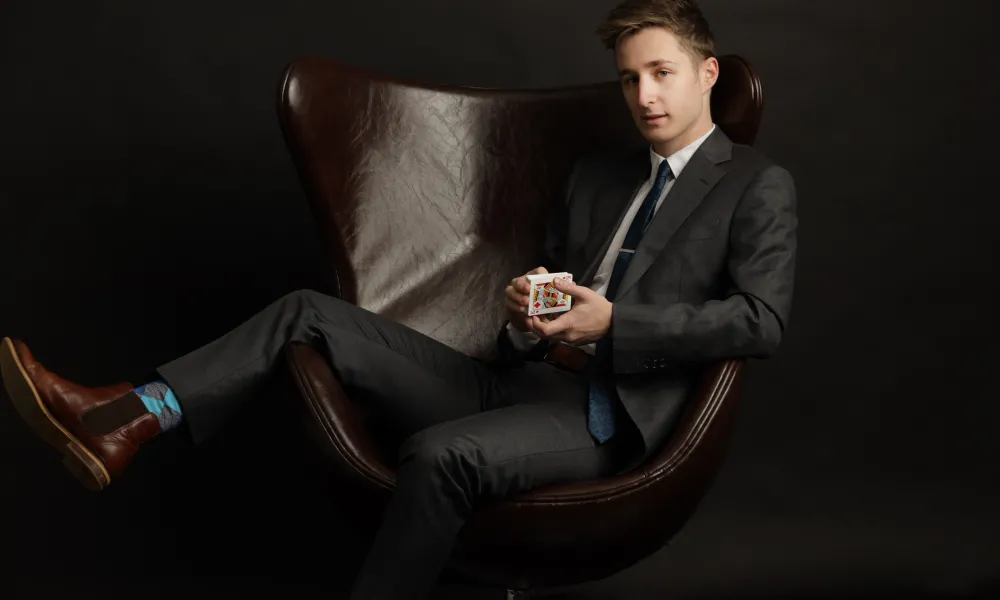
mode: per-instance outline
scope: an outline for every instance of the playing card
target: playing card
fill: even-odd
[[[572,303],[572,297],[556,289],[553,283],[554,278],[564,278],[572,282],[573,278],[571,273],[561,272],[562,273],[539,274],[526,276],[530,286],[529,297],[529,304],[525,312],[530,316],[569,311]]]

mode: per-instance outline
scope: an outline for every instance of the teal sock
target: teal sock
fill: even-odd
[[[173,391],[164,381],[160,380],[135,388],[135,392],[149,411],[155,414],[159,422],[161,431],[166,431],[179,425],[182,420],[182,411]]]

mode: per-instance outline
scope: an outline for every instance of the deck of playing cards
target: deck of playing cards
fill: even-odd
[[[528,275],[526,277],[530,285],[529,298],[529,304],[526,308],[527,315],[531,316],[563,312],[570,310],[573,297],[558,290],[553,283],[554,278],[563,278],[572,282],[573,278],[572,274],[564,272],[557,273]]]

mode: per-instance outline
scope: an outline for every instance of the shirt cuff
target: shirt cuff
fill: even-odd
[[[523,332],[515,328],[508,322],[506,327],[509,340],[516,349],[521,352],[526,352],[536,345],[540,340],[539,336],[531,332]]]

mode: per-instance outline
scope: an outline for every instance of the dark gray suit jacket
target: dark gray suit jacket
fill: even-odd
[[[712,361],[734,357],[766,358],[776,350],[788,321],[793,294],[797,226],[795,186],[790,174],[751,147],[734,143],[717,127],[690,159],[656,213],[634,255],[613,303],[611,334],[615,380],[621,401],[641,434],[647,454],[661,444],[673,429],[701,366]],[[648,147],[632,154],[614,157],[592,156],[579,160],[570,174],[561,203],[557,202],[548,220],[542,265],[550,271],[571,271],[580,285],[589,286],[639,186],[651,175]],[[544,341],[526,354],[516,352],[502,328],[498,340],[504,360],[539,359],[549,344]]]

